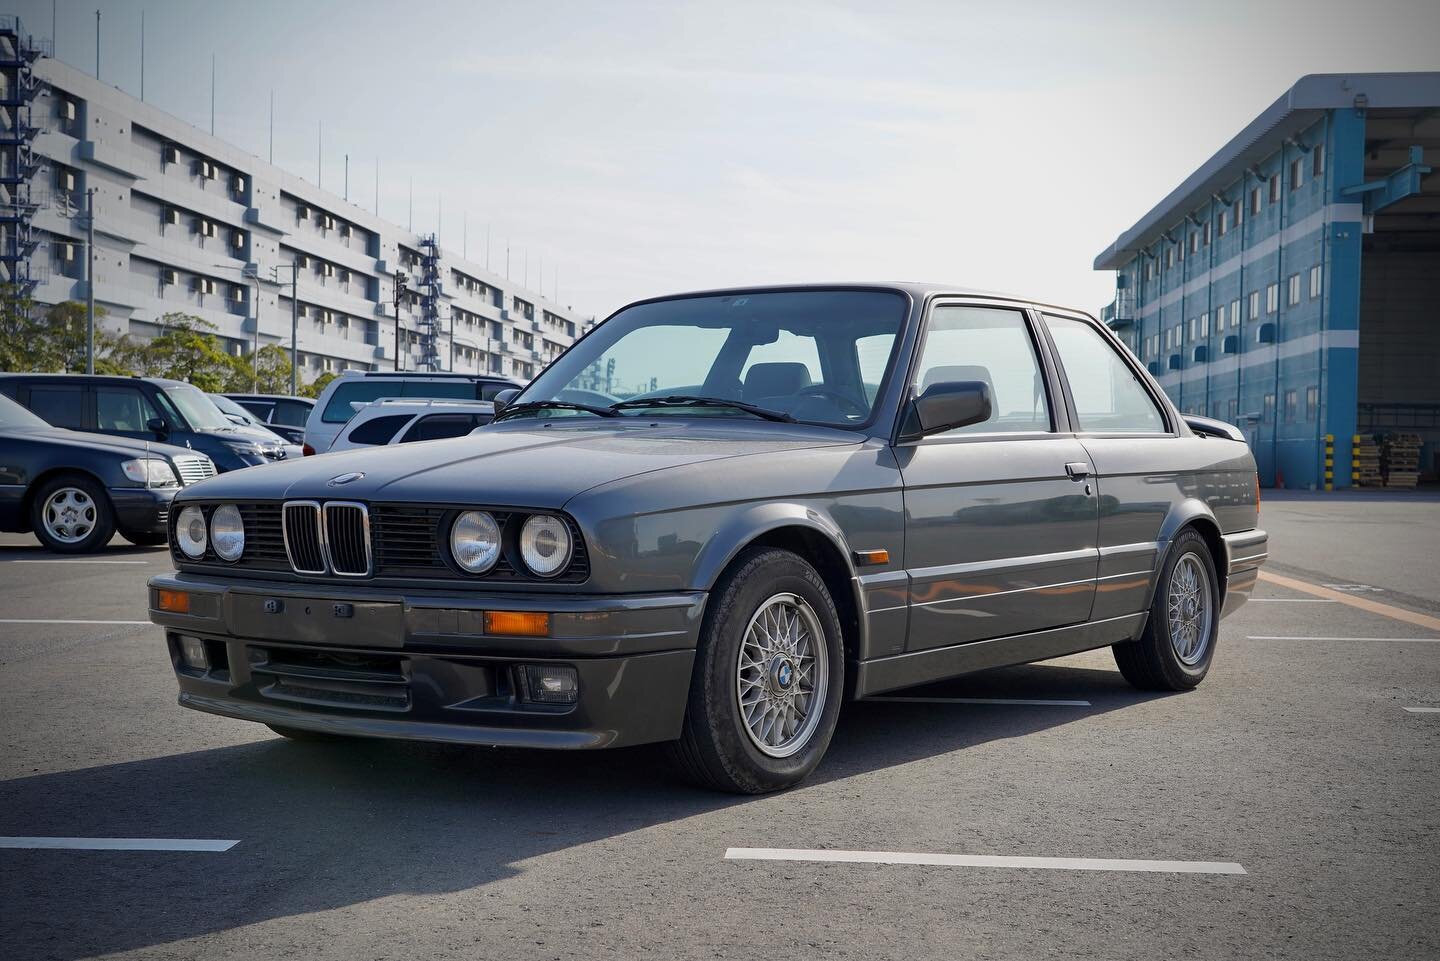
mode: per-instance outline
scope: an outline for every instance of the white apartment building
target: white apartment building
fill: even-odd
[[[33,178],[27,189],[35,210],[27,228],[37,238],[28,263],[12,268],[27,277],[37,304],[85,299],[86,256],[82,212],[88,190],[94,190],[95,230],[94,296],[107,329],[151,336],[165,313],[184,312],[212,322],[232,353],[247,353],[255,341],[257,313],[260,343],[289,347],[291,336],[290,264],[298,264],[298,346],[302,380],[345,369],[393,369],[396,365],[392,275],[399,270],[411,276],[402,322],[401,367],[414,369],[420,356],[416,326],[423,312],[419,279],[423,238],[52,58],[41,56],[29,68],[35,90],[29,108]],[[440,369],[501,373],[527,381],[575,339],[585,324],[573,311],[441,247],[438,352]],[[6,71],[10,103],[20,72]]]

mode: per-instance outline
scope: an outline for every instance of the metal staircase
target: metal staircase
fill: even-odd
[[[439,343],[442,330],[440,313],[442,292],[440,253],[436,235],[430,234],[421,239],[421,271],[417,286],[421,295],[420,316],[417,325],[419,344],[418,369],[433,371],[442,371]]]
[[[0,280],[12,296],[27,296],[49,275],[45,265],[35,265],[33,256],[45,241],[45,232],[32,226],[36,213],[48,204],[48,196],[42,187],[47,161],[34,150],[34,141],[45,129],[34,121],[33,106],[36,99],[47,92],[47,86],[32,70],[36,60],[49,54],[49,40],[37,41],[26,33],[18,16],[0,16]]]

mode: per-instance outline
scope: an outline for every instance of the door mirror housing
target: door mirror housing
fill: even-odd
[[[498,414],[504,410],[509,404],[520,392],[518,388],[507,388],[496,393],[492,400],[494,407],[494,413]]]
[[[925,389],[921,395],[913,400],[906,418],[902,438],[909,440],[986,421],[992,414],[991,392],[988,384],[981,381],[936,382]]]
[[[157,439],[163,440],[169,435],[169,426],[167,421],[161,417],[152,417],[146,421],[146,428],[157,436]]]

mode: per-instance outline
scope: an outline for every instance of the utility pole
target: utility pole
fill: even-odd
[[[288,266],[292,274],[291,287],[292,314],[291,318],[292,322],[290,360],[291,364],[290,383],[290,393],[293,397],[298,395],[298,280],[299,266],[298,261],[292,260],[292,264],[271,267],[272,278],[276,284],[282,283],[278,280],[281,270]]]
[[[349,171],[348,154],[347,152],[344,156],[344,180],[343,199],[348,202],[348,175]]]
[[[140,99],[143,103],[145,99],[144,85],[145,73],[145,12],[142,8],[140,20]]]
[[[98,8],[95,13],[96,23],[96,53],[95,70],[97,82],[101,77],[101,39],[100,34],[101,12]]]
[[[395,370],[399,371],[403,369],[401,365],[401,308],[406,290],[406,277],[398,268],[393,274],[393,299],[395,311]]]
[[[216,79],[216,58],[212,52],[211,98],[210,96],[210,132],[213,137],[215,133],[215,101]]]
[[[86,192],[87,198],[86,228],[87,234],[86,305],[87,329],[86,367],[86,375],[94,375],[95,314],[94,295],[94,202],[95,188],[88,188]],[[99,14],[97,10],[97,26]]]

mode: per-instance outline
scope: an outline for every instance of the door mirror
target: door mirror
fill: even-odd
[[[169,433],[169,426],[167,421],[161,417],[152,417],[146,421],[146,428],[157,436],[157,438],[163,440]]]
[[[520,389],[514,388],[507,388],[496,393],[492,400],[494,407],[494,413],[498,414],[504,410],[509,404],[511,400],[518,395]]]
[[[987,421],[992,413],[991,392],[988,384],[980,381],[937,382],[926,388],[922,394],[912,402],[903,433],[905,439],[912,439]]]

